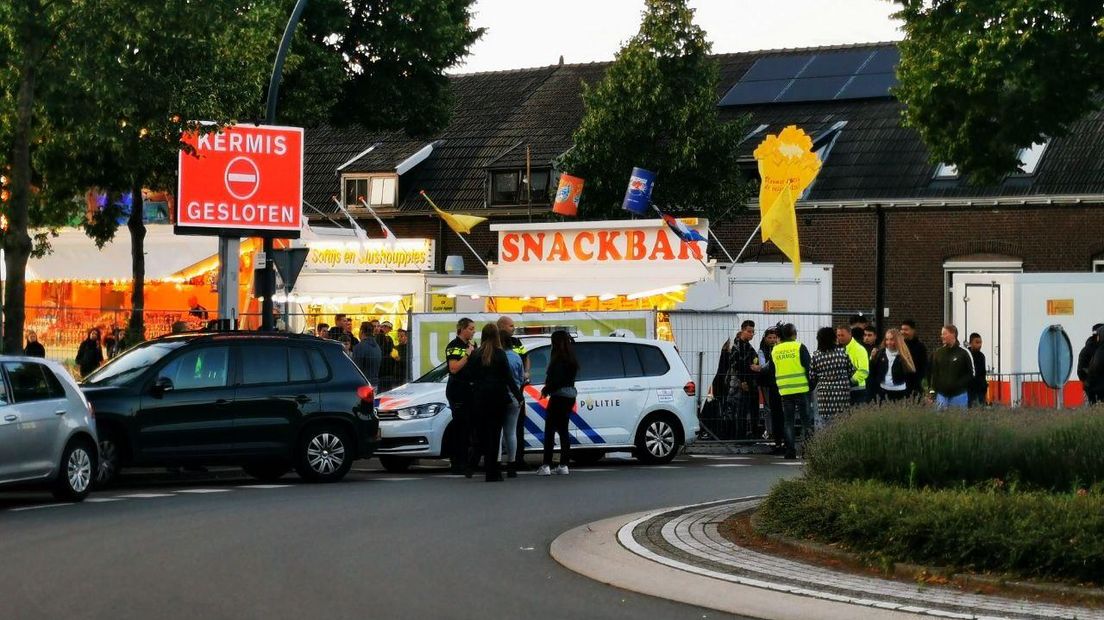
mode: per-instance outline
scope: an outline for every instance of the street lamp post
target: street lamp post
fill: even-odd
[[[307,0],[297,0],[285,30],[279,46],[270,80],[267,97],[266,124],[273,125],[276,120],[276,109],[283,66],[297,25],[307,4]],[[266,235],[263,239],[263,249],[266,258],[262,280],[262,330],[271,331],[274,327],[274,309],[273,298],[275,293],[272,254],[274,249],[272,237]]]

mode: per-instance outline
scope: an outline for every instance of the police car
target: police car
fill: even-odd
[[[571,455],[574,462],[597,462],[609,451],[631,451],[643,462],[655,464],[670,462],[682,446],[692,443],[699,430],[695,397],[696,387],[672,342],[616,337],[576,337],[575,350],[580,366],[576,381],[579,401],[570,417]],[[404,471],[418,458],[443,458],[451,453],[448,447],[457,439],[445,393],[448,371],[446,362],[420,378],[381,395],[377,404],[382,437],[377,453],[385,470]],[[549,337],[521,337],[529,352],[531,384],[524,387],[526,400],[525,445],[527,452],[541,452],[543,444],[546,401],[540,395],[550,355]]]

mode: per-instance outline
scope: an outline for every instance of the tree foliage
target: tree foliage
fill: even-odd
[[[403,130],[411,135],[433,135],[447,124],[451,102],[445,70],[457,64],[485,30],[471,27],[471,8],[475,0],[310,0],[294,42],[281,93],[280,118],[308,126],[325,121],[339,125],[357,125],[372,130]],[[287,0],[288,11],[294,2]]]
[[[684,0],[648,0],[639,32],[625,44],[600,82],[584,87],[585,116],[574,135],[574,146],[562,159],[559,168],[586,180],[581,209],[585,216],[599,218],[628,216],[620,207],[632,167],[641,167],[658,173],[652,199],[667,209],[713,217],[732,207],[742,207],[748,196],[747,185],[737,166],[737,147],[743,134],[743,122],[721,123],[717,110],[718,64],[709,55],[711,48],[703,30],[693,23],[693,12]]]
[[[897,97],[906,104],[905,123],[918,130],[930,149],[934,161],[951,162],[977,182],[990,183],[1019,168],[1019,149],[1067,133],[1071,124],[1099,105],[1104,88],[1104,2],[1091,0],[895,0],[903,6],[896,16],[904,20],[905,39],[902,43]]]

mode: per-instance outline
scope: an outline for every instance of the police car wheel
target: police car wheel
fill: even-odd
[[[310,482],[335,482],[342,479],[350,470],[354,459],[353,446],[348,432],[340,426],[324,425],[315,425],[307,429],[301,436],[297,447],[296,462],[296,472],[304,479]]]
[[[652,415],[645,419],[638,429],[636,441],[636,456],[646,464],[662,464],[667,463],[674,459],[682,443],[681,435],[676,419],[669,414],[661,413]]]

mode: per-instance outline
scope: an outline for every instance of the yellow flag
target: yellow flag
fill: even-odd
[[[465,234],[470,233],[472,228],[487,220],[487,218],[467,215],[450,214],[440,209],[428,196],[423,189],[420,193],[429,203],[434,210],[451,229],[458,234]]]
[[[788,187],[794,195],[800,196],[811,183],[820,170],[821,164],[818,156],[812,150],[813,142],[810,136],[794,125],[786,126],[778,135],[768,135],[754,151],[761,179],[759,201],[761,214],[764,218],[777,201],[784,188]],[[770,236],[765,224],[761,234],[764,242],[768,240]]]
[[[762,213],[762,232],[793,262],[795,282],[799,277],[801,268],[800,250],[795,207],[796,200],[788,184],[782,190],[769,210]]]

